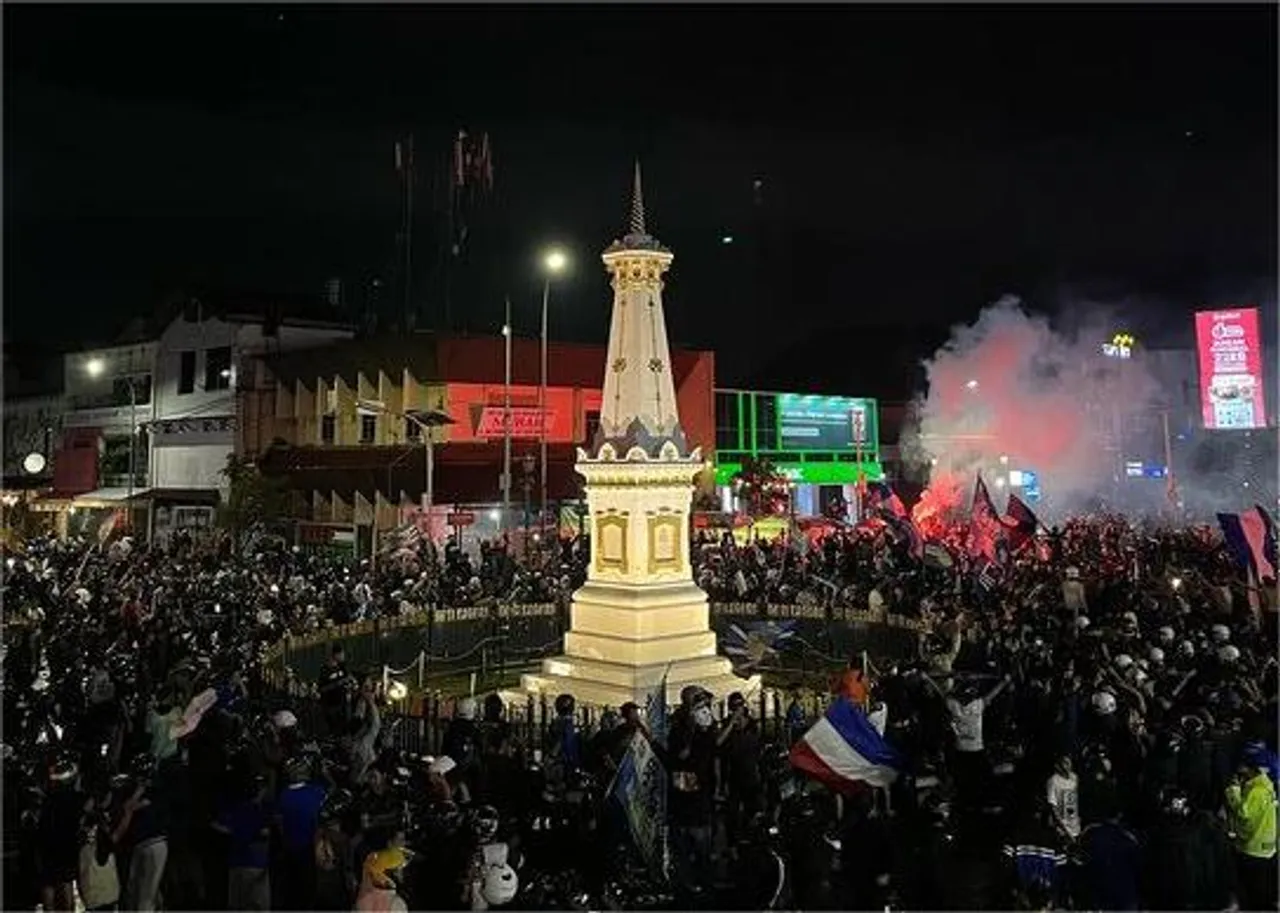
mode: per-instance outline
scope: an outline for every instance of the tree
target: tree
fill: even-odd
[[[771,516],[786,513],[788,507],[789,481],[768,459],[748,457],[744,462],[742,468],[733,478],[734,490],[745,503],[748,515],[755,517]]]
[[[241,535],[256,526],[285,515],[288,505],[288,490],[282,480],[264,475],[254,461],[231,454],[228,458],[227,465],[221,472],[229,481],[228,499],[219,507],[218,524],[230,532],[234,541],[238,543]]]

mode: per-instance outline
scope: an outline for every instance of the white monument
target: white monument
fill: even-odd
[[[689,449],[679,419],[662,304],[663,277],[674,256],[646,231],[639,164],[636,166],[629,233],[604,251],[603,261],[612,278],[614,294],[599,431],[589,451],[578,448],[576,470],[584,478],[592,541],[587,583],[573,596],[570,632],[564,637],[564,655],[544,661],[541,673],[523,676],[524,690],[553,696],[569,692],[581,703],[615,708],[632,699],[640,703],[666,675],[668,703],[677,703],[683,686],[699,683],[721,698],[736,690],[748,693],[759,688],[759,679],[735,676],[729,660],[717,654],[715,633],[710,630],[707,595],[693,582],[690,554],[691,507],[696,477],[706,468],[699,448]]]

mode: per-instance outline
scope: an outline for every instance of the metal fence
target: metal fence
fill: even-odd
[[[361,622],[288,638],[267,648],[266,680],[310,731],[323,731],[323,721],[314,685],[334,643],[342,643],[348,666],[412,687],[404,699],[393,701],[383,719],[384,742],[414,753],[437,754],[460,695],[510,687],[514,674],[560,652],[568,614],[557,604],[466,606]],[[770,671],[783,679],[830,674],[861,652],[875,665],[913,654],[920,625],[914,618],[825,606],[720,603],[711,605],[712,626],[719,636],[762,620],[789,622],[797,649],[789,650]],[[767,740],[787,739],[787,710],[797,701],[807,722],[823,714],[828,697],[821,689],[763,688],[752,698],[752,710]],[[528,695],[523,702],[507,705],[507,718],[527,745],[539,747],[554,713],[547,695]],[[578,710],[580,724],[589,731],[598,723],[598,709],[584,706]],[[727,712],[722,698],[716,709],[722,719]]]

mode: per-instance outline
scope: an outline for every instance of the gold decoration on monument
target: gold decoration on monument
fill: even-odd
[[[624,574],[629,571],[627,542],[628,520],[625,515],[617,514],[597,516],[595,534],[598,545],[596,553],[596,565],[598,571],[611,570]]]
[[[684,564],[680,549],[683,517],[672,512],[648,517],[648,542],[649,550],[648,573],[653,574],[666,571],[681,572]]]

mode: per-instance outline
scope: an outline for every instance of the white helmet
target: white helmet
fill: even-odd
[[[282,730],[292,728],[297,725],[298,721],[296,717],[291,711],[284,709],[273,714],[271,718],[272,725],[277,729]]]
[[[1166,625],[1159,628],[1157,632],[1159,642],[1164,645],[1168,645],[1173,643],[1175,637],[1175,633],[1172,627]]]
[[[477,713],[477,702],[472,698],[468,697],[460,700],[457,706],[457,715],[459,719],[466,720],[474,720]]]
[[[1076,627],[1081,630],[1084,630],[1088,628],[1090,624],[1090,620],[1087,616],[1081,615],[1076,618]]]
[[[1216,643],[1221,644],[1227,643],[1230,639],[1230,630],[1226,625],[1218,623],[1212,626],[1210,630],[1211,639]]]
[[[1239,649],[1233,645],[1227,644],[1220,647],[1218,651],[1218,657],[1221,662],[1228,663],[1233,663],[1239,660],[1240,654]]]
[[[511,902],[516,896],[519,884],[516,872],[508,864],[488,866],[483,877],[481,888],[481,894],[485,902],[491,906],[498,907]]]
[[[1117,668],[1121,671],[1127,670],[1134,662],[1132,658],[1127,654],[1120,654],[1116,656],[1114,661]]]
[[[1153,665],[1161,665],[1164,661],[1165,655],[1163,650],[1159,647],[1152,647],[1149,652],[1149,662]]]
[[[1147,673],[1139,668],[1134,671],[1133,681],[1136,686],[1140,687],[1147,681],[1148,677]]]
[[[1100,715],[1109,715],[1114,713],[1117,705],[1115,697],[1108,692],[1102,691],[1098,691],[1092,697],[1092,705],[1095,711]]]
[[[1186,658],[1192,658],[1195,654],[1195,648],[1193,644],[1190,640],[1182,640],[1179,645],[1179,651],[1180,655]]]

